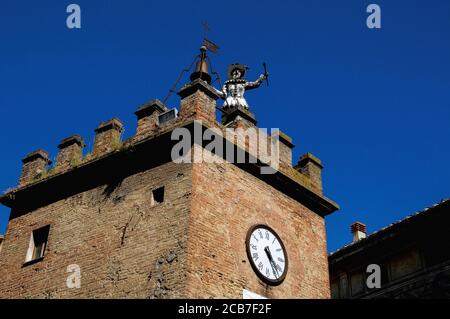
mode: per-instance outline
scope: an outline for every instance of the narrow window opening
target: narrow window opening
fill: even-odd
[[[164,201],[164,187],[161,187],[152,191],[152,206],[163,203]]]
[[[1,253],[4,238],[4,236],[0,235],[0,251]]]
[[[48,237],[50,226],[45,226],[32,232],[25,262],[29,262],[41,259],[44,257],[45,251],[47,245]]]

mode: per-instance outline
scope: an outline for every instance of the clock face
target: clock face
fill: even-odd
[[[253,269],[260,278],[265,282],[272,285],[279,285],[284,279],[286,275],[288,267],[288,260],[286,250],[280,238],[271,227],[263,225],[256,225],[251,228],[248,233],[246,242],[247,254]]]

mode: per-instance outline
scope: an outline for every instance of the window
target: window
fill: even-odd
[[[411,250],[400,254],[398,254],[391,259],[389,264],[390,276],[390,280],[395,280],[410,274],[421,269],[422,267],[422,262],[421,257],[419,251],[415,250]]]
[[[45,251],[47,244],[48,237],[50,226],[46,226],[39,229],[33,231],[31,235],[30,242],[25,261],[26,263],[34,261],[40,260],[44,257]]]
[[[330,281],[331,287],[331,297],[334,299],[345,299],[350,297],[349,295],[350,289],[348,280],[348,276],[346,272],[339,272],[339,274],[335,276],[332,277]]]
[[[152,191],[151,205],[154,206],[156,205],[164,202],[164,187],[161,187]]]
[[[358,271],[351,274],[350,279],[351,288],[352,296],[353,296],[357,295],[365,291],[364,290],[366,285],[366,281],[364,277],[365,277],[362,271]]]
[[[337,279],[331,281],[331,298],[334,299],[339,299],[340,297],[339,284],[339,280]]]

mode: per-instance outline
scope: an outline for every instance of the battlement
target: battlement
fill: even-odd
[[[178,94],[181,98],[180,105],[180,113],[174,112],[169,115],[169,109],[160,100],[152,100],[138,107],[135,113],[137,120],[137,129],[135,135],[124,141],[122,140],[123,124],[120,119],[114,118],[102,123],[94,130],[95,134],[94,144],[91,153],[83,154],[85,144],[81,136],[75,135],[63,139],[58,146],[59,152],[56,157],[56,163],[52,168],[47,151],[38,150],[27,155],[23,160],[22,172],[17,190],[45,180],[51,177],[75,170],[79,167],[134,147],[137,143],[154,138],[163,132],[169,131],[193,121],[200,121],[205,125],[218,131],[223,137],[227,138],[227,129],[233,129],[238,132],[231,142],[237,145],[256,158],[260,158],[259,150],[253,147],[258,143],[262,143],[260,138],[250,143],[245,130],[257,129],[255,117],[250,111],[241,109],[228,109],[219,123],[216,119],[216,101],[219,97],[215,89],[206,82],[200,79],[195,79],[183,87]],[[280,130],[276,133],[263,136],[263,140],[267,139],[268,148],[275,137],[278,142],[277,147],[279,162],[277,170],[297,183],[322,196],[321,161],[309,153],[301,157],[298,166],[292,167],[292,150],[294,146],[291,138]],[[162,113],[165,121],[160,120]],[[265,134],[258,131],[258,135]]]

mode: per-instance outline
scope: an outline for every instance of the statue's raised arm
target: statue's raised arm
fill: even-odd
[[[248,81],[245,86],[246,89],[249,90],[256,88],[257,88],[266,80],[268,75],[266,74],[261,74],[259,78],[255,81],[253,82]]]

